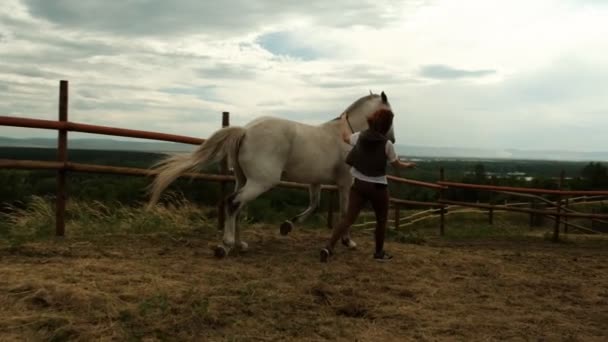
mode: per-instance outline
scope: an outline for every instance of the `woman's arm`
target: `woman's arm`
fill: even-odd
[[[416,167],[416,163],[410,162],[403,162],[398,159],[395,160],[395,161],[391,163],[394,167],[399,168],[414,168]]]
[[[395,151],[394,145],[389,141],[387,141],[386,146],[386,151],[389,162],[391,160],[393,161],[389,163],[394,167],[397,168],[412,168],[416,167],[416,164],[412,162],[401,162],[398,157],[398,156]]]

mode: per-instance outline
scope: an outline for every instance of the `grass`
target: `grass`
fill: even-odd
[[[96,201],[87,202],[69,201],[67,208],[66,234],[71,238],[85,239],[98,236],[124,235],[159,234],[178,239],[184,236],[196,235],[201,237],[212,238],[218,237],[216,221],[216,208],[203,207],[197,206],[174,193],[167,193],[166,204],[157,206],[151,210],[145,210],[143,206],[126,206],[120,203],[104,203]],[[431,240],[439,238],[443,240],[460,241],[480,239],[503,239],[516,240],[537,239],[552,240],[552,221],[547,220],[542,227],[529,228],[528,214],[501,212],[495,212],[494,224],[489,224],[485,212],[470,212],[466,213],[456,213],[446,216],[444,236],[439,237],[438,231],[439,221],[438,216],[395,231],[390,223],[387,238],[398,242],[412,244],[424,244]],[[7,207],[0,216],[0,240],[12,246],[18,246],[27,242],[48,240],[54,237],[54,226],[55,218],[53,201],[40,197],[33,197],[27,208]],[[311,228],[325,225],[325,213],[319,212],[302,226]],[[244,227],[254,224],[247,215],[241,215],[239,224]],[[360,222],[373,220],[373,213],[365,212],[359,218]],[[374,224],[358,230],[373,231]],[[568,242],[568,237],[562,234],[560,238],[560,242]],[[403,211],[403,215],[409,215],[416,211]],[[291,213],[284,216],[291,217]]]
[[[0,266],[3,275],[0,286],[0,339],[75,341],[100,340],[212,340],[216,341],[317,340],[461,340],[542,339],[601,340],[606,337],[604,326],[608,293],[603,285],[608,279],[605,249],[549,248],[533,244],[513,246],[497,245],[484,246],[387,244],[396,258],[389,264],[376,263],[370,257],[372,242],[368,235],[356,235],[361,248],[356,251],[339,250],[328,265],[319,265],[315,252],[327,234],[323,231],[303,229],[284,239],[266,227],[256,226],[247,231],[246,238],[252,243],[252,250],[218,262],[205,252],[203,239],[189,238],[188,244],[147,235],[106,238],[86,244],[65,241],[29,244],[18,251],[4,252]]]
[[[214,219],[191,204],[177,200],[167,208],[159,207],[150,212],[118,205],[70,203],[66,239],[53,239],[53,210],[49,202],[39,198],[29,207],[4,216],[2,239],[19,241],[0,249],[0,340],[87,341],[91,340],[156,341],[211,340],[215,341],[342,340],[376,341],[475,340],[536,340],[605,341],[608,299],[608,241],[603,237],[568,236],[568,244],[554,244],[542,238],[547,229],[529,231],[526,217],[495,213],[495,225],[487,225],[487,216],[476,214],[447,216],[445,237],[437,237],[437,221],[431,220],[401,231],[389,231],[388,249],[396,257],[389,264],[372,261],[373,233],[363,228],[352,233],[360,247],[352,252],[339,247],[329,264],[319,264],[317,251],[329,234],[329,230],[298,226],[288,237],[279,236],[277,227],[259,224],[244,225],[243,235],[250,245],[249,252],[233,254],[223,260],[214,259],[208,246],[219,241]]]
[[[208,213],[215,210],[211,208],[201,208],[176,196],[165,206],[158,206],[148,211],[142,206],[125,206],[119,203],[115,203],[110,205],[99,202],[81,202],[69,201],[66,210],[66,234],[73,238],[81,238],[108,235],[125,234],[168,234],[177,235],[203,233],[211,233],[216,226],[215,220],[210,218]],[[39,197],[33,197],[29,206],[23,209],[10,206],[2,216],[0,223],[0,236],[13,245],[19,245],[29,241],[45,240],[53,237],[55,233],[55,214],[53,204],[50,200]]]

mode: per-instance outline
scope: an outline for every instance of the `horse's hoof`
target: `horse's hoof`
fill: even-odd
[[[248,244],[246,242],[242,241],[241,241],[236,245],[239,250],[243,252],[248,250]]]
[[[341,241],[344,246],[350,249],[354,249],[358,246],[357,245],[352,239],[348,238],[342,238],[342,240]]]
[[[214,248],[214,256],[219,259],[224,258],[227,254],[227,252],[224,246],[219,245]]]
[[[288,235],[293,229],[293,223],[290,221],[286,221],[282,223],[280,227],[280,231],[281,235]]]

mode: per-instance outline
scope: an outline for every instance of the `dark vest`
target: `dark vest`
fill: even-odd
[[[386,176],[387,166],[387,158],[385,150],[386,143],[388,139],[383,135],[375,131],[369,129],[361,132],[357,141],[357,142],[347,156],[346,161],[347,164],[353,167],[363,174],[370,177]]]

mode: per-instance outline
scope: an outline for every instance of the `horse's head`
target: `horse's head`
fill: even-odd
[[[368,128],[367,118],[369,117],[378,110],[384,108],[393,111],[385,93],[383,92],[379,95],[370,93],[370,94],[359,99],[349,106],[346,111],[347,118],[352,130],[356,132],[364,130]],[[390,128],[386,135],[389,140],[394,143],[395,142],[394,129],[394,123]]]

